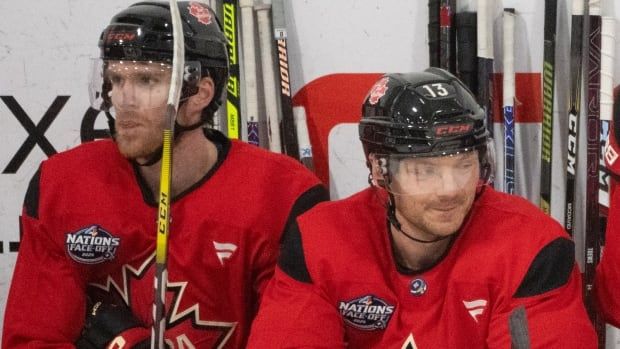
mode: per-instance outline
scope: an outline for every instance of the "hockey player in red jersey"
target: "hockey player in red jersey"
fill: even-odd
[[[419,73],[385,75],[373,87],[364,102],[359,132],[369,167],[371,187],[343,200],[320,204],[298,218],[283,237],[283,247],[274,278],[268,285],[249,339],[249,348],[511,348],[511,342],[522,348],[592,348],[596,348],[596,337],[582,302],[580,274],[574,260],[574,245],[560,225],[524,199],[497,192],[488,184],[493,174],[493,146],[486,127],[484,113],[468,90],[452,75],[438,68],[430,68]]]
[[[168,2],[143,2],[132,5],[115,16],[100,37],[101,59],[97,62],[92,87],[95,106],[108,115],[114,139],[91,141],[42,162],[27,191],[21,220],[22,238],[6,308],[2,341],[2,348],[149,348],[153,318],[154,259],[162,134],[165,124],[165,107],[170,86],[172,53],[171,19]],[[169,348],[244,348],[264,287],[273,274],[282,232],[302,212],[328,196],[317,178],[294,159],[228,138],[218,131],[209,128],[227,82],[228,70],[227,44],[213,11],[200,2],[182,1],[179,5],[185,38],[185,76],[174,139],[170,238],[168,244],[165,342]]]
[[[614,105],[614,119],[609,133],[608,142],[605,148],[605,164],[611,175],[610,205],[606,230],[604,252],[596,271],[594,288],[599,312],[603,315],[604,319],[615,327],[620,327],[620,206],[620,191],[617,187],[618,181],[620,177],[620,147],[618,143],[620,132],[620,99],[617,95]]]

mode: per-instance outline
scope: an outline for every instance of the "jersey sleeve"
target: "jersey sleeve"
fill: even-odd
[[[568,238],[557,238],[541,249],[533,260],[514,294],[498,301],[497,308],[489,326],[488,344],[490,348],[510,348],[511,338],[518,340],[519,329],[528,331],[531,348],[595,348],[597,339],[595,332],[586,312],[582,298],[581,279],[579,270],[574,260],[574,244]],[[511,330],[509,324],[510,318],[519,307],[524,307],[527,320]]]
[[[594,286],[598,309],[608,323],[620,328],[620,224],[620,190],[615,190],[612,199],[607,226],[606,237],[606,242],[603,256],[597,270]]]
[[[278,349],[303,348],[345,348],[343,323],[336,309],[321,293],[315,285],[295,280],[277,267],[274,277],[267,287],[257,318],[254,320],[247,348],[251,349],[268,348]]]
[[[15,349],[24,348],[74,348],[73,342],[78,338],[84,321],[86,303],[85,299],[84,284],[76,270],[68,263],[61,245],[49,238],[50,223],[39,218],[39,211],[46,207],[39,207],[39,171],[31,181],[26,197],[21,219],[21,241],[5,310],[2,347]]]
[[[282,249],[273,279],[267,286],[258,315],[253,323],[247,348],[271,348],[275,349],[286,348],[344,348],[344,327],[338,311],[319,287],[312,283],[311,277],[306,267],[300,232],[296,222],[292,223],[283,236]]]
[[[300,195],[295,201],[288,215],[283,231],[279,232],[279,236],[283,236],[285,231],[288,231],[297,218],[299,216],[320,202],[329,200],[329,196],[325,188],[322,184],[317,184]],[[258,255],[258,260],[253,264],[255,267],[255,283],[254,288],[260,301],[267,283],[272,277],[274,272],[274,267],[279,256],[274,252],[278,250],[277,246],[268,245]],[[277,243],[280,241],[275,241],[271,243]]]

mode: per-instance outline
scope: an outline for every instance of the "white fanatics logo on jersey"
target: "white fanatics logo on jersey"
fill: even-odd
[[[224,260],[231,258],[232,254],[236,251],[237,247],[235,244],[229,243],[221,243],[213,241],[213,244],[216,251],[216,254],[222,266],[224,265]]]
[[[464,306],[475,321],[478,322],[477,316],[482,315],[485,309],[487,304],[487,300],[481,299],[477,299],[479,300],[467,301],[463,301]]]
[[[120,238],[115,237],[97,225],[92,225],[73,233],[67,233],[65,243],[68,254],[74,260],[80,263],[87,264],[97,264],[114,258],[117,250],[120,245]]]

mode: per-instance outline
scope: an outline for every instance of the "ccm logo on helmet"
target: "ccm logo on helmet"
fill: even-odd
[[[111,32],[107,34],[106,40],[107,42],[116,41],[132,41],[136,38],[136,34],[132,32]]]
[[[473,126],[472,124],[459,124],[455,125],[443,125],[435,127],[435,136],[449,136],[467,133],[472,130]]]

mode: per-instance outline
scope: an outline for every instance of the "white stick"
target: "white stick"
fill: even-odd
[[[605,140],[605,146],[601,150],[599,166],[599,179],[605,182],[607,185],[599,185],[599,204],[609,208],[610,202],[609,192],[610,180],[610,176],[606,169],[605,164],[606,149],[608,148],[609,138],[614,136],[609,133],[610,127],[613,117],[613,86],[615,47],[615,18],[611,17],[603,16],[601,26],[601,60],[600,83],[600,110],[601,140]]]
[[[297,106],[293,107],[293,111],[296,130],[299,148],[299,159],[306,167],[312,171],[314,171],[314,167],[312,149],[307,124],[307,119],[305,109],[303,106]]]
[[[503,81],[503,98],[504,120],[504,137],[505,141],[504,154],[504,192],[513,194],[515,187],[515,130],[514,109],[515,87],[514,60],[514,9],[505,9],[503,19],[503,33],[504,37],[503,44],[503,60],[504,64]]]
[[[600,95],[600,120],[611,121],[612,119],[613,105],[613,86],[615,45],[615,18],[611,17],[602,17],[601,58],[601,77],[600,86],[601,90]]]
[[[477,52],[479,57],[483,57],[489,59],[493,59],[493,40],[492,36],[493,30],[492,25],[493,23],[492,16],[494,12],[489,10],[489,0],[477,0],[477,7],[478,16],[477,25]]]
[[[265,104],[268,126],[269,149],[274,152],[280,153],[282,152],[278,112],[278,101],[276,91],[276,80],[275,76],[273,55],[274,49],[272,42],[270,13],[271,5],[271,1],[262,0],[265,3],[255,6],[257,16],[263,78],[263,83],[265,99]]]
[[[243,61],[245,80],[246,108],[248,128],[248,143],[259,146],[258,115],[258,104],[257,89],[255,39],[253,9],[253,0],[240,0],[239,3],[241,10],[242,26]]]

